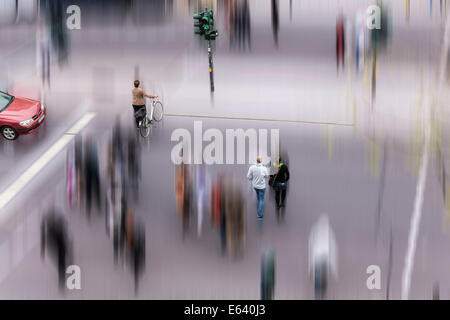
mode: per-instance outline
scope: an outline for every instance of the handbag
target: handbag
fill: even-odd
[[[275,186],[275,182],[277,175],[278,177],[279,169],[276,175],[274,175],[270,176],[269,181],[269,186],[273,187]]]

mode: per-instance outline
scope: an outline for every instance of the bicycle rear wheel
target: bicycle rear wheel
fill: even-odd
[[[149,136],[150,132],[150,122],[147,116],[142,120],[142,123],[140,127],[140,133],[142,137],[147,138]]]
[[[164,113],[164,111],[162,103],[159,101],[157,101],[154,105],[153,115],[153,119],[157,122],[161,121],[163,117]]]

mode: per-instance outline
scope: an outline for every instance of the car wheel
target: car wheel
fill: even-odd
[[[1,128],[1,132],[4,138],[8,140],[13,140],[17,139],[18,135],[16,131],[11,127],[7,126]]]

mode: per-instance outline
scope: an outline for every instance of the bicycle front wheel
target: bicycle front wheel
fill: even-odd
[[[157,101],[154,105],[153,115],[153,119],[158,122],[162,120],[164,113],[164,111],[162,103],[159,101]]]

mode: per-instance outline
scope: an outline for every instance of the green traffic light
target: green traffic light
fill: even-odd
[[[205,39],[208,40],[215,40],[215,39],[218,35],[218,34],[217,30],[214,30],[214,11],[207,8],[205,8],[205,11],[198,14],[194,14],[193,17],[194,19],[199,20],[194,22],[194,27],[199,28],[195,30],[194,31],[195,34],[205,35]]]

